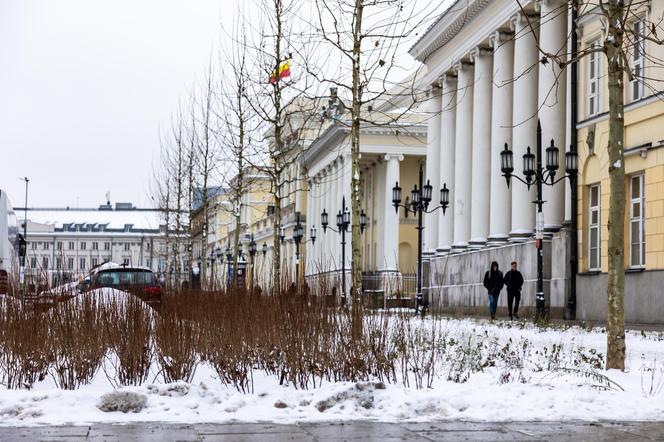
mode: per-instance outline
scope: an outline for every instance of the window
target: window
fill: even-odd
[[[96,267],[98,264],[98,258],[93,258],[92,257],[91,262],[92,267]]]
[[[640,99],[644,96],[644,86],[643,79],[644,73],[645,51],[644,22],[640,20],[635,22],[633,26],[634,36],[634,45],[632,57],[632,71],[634,79],[631,82],[631,92],[633,101]]]
[[[37,248],[37,244],[36,242],[32,242],[31,245],[32,250],[36,250]]]
[[[645,216],[644,174],[631,176],[630,183],[630,241],[631,249],[630,264],[633,267],[643,267],[645,264],[645,231],[644,233]]]
[[[596,51],[591,53],[588,58],[588,115],[591,116],[599,113],[600,94],[600,52]],[[590,48],[594,50],[599,49],[600,46],[598,41],[591,43]]]
[[[129,258],[124,258],[123,260],[123,264],[124,266],[128,266],[130,265],[130,261]]]
[[[103,262],[105,263],[110,262],[110,257],[104,257]]]
[[[59,240],[56,244],[57,251],[58,249],[59,251],[63,249],[63,243],[60,241]]]
[[[48,242],[44,242],[43,249],[45,250],[49,250],[49,244]]]
[[[124,245],[124,249],[125,251],[129,251],[130,249],[130,243],[125,243]]]
[[[104,245],[104,249],[105,251],[109,251],[110,249],[110,242],[105,242]]]
[[[48,269],[49,264],[49,260],[48,257],[43,257],[42,260],[42,266],[44,270]]]
[[[74,258],[70,258],[72,257],[68,258],[68,263],[67,261],[68,266],[68,270],[73,270],[74,268]]]
[[[86,250],[86,247],[87,243],[83,241],[83,242],[80,243],[80,250]]]
[[[30,267],[34,269],[35,268],[37,267],[37,258],[35,257],[31,257],[30,262]]]
[[[57,257],[56,260],[56,270],[61,270],[62,266],[62,259],[61,257]]]
[[[600,202],[601,194],[599,185],[594,185],[589,187],[589,266],[589,270],[599,270],[601,266],[600,256],[601,257],[601,240],[600,207]]]
[[[98,242],[92,242],[92,250],[96,250],[94,251],[98,250]]]
[[[82,271],[86,270],[86,259],[84,258],[80,258],[79,263],[79,270],[83,270]]]
[[[68,250],[74,250],[75,248],[75,243],[72,241],[71,240],[68,244]]]
[[[152,260],[151,258],[147,258],[146,261],[146,267],[150,268],[151,270],[152,266]]]

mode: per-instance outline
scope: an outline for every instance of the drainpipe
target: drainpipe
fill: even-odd
[[[577,176],[571,180],[571,212],[572,216],[571,223],[570,268],[571,272],[570,287],[570,297],[568,303],[568,312],[567,317],[570,321],[576,319],[576,308],[577,302],[576,283],[576,279],[578,271],[578,195]],[[578,119],[578,74],[577,76],[578,65],[576,58],[578,55],[578,29],[577,25],[578,13],[575,2],[571,2],[571,24],[572,28],[571,39],[571,56],[573,61],[571,64],[571,75],[570,94],[571,98],[570,121],[571,128],[570,135],[571,144],[570,149],[573,152],[577,152],[577,130],[576,126]]]

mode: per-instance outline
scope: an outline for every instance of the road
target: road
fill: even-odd
[[[96,424],[84,426],[4,427],[0,427],[0,442],[27,441],[143,441],[147,442],[178,441],[205,441],[262,442],[285,441],[305,442],[316,441],[386,441],[414,441],[418,442],[445,441],[634,441],[664,441],[664,422],[519,422],[497,423],[466,422],[386,423],[359,421],[356,422],[308,423],[285,425],[264,423],[192,424],[138,423],[128,425]]]

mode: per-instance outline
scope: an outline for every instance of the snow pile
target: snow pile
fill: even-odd
[[[441,320],[440,345],[445,345],[446,355],[439,360],[440,368],[431,380],[423,379],[423,388],[417,390],[412,374],[408,386],[402,381],[390,384],[376,379],[359,382],[331,382],[323,380],[319,388],[304,390],[280,384],[278,379],[256,370],[252,379],[253,393],[245,394],[222,384],[215,369],[205,362],[199,362],[192,382],[159,383],[159,366],[150,370],[150,383],[114,390],[111,384],[113,365],[109,363],[94,376],[91,383],[71,391],[57,389],[51,378],[35,383],[33,390],[10,390],[0,387],[0,425],[83,424],[91,422],[124,422],[145,421],[192,422],[267,421],[285,423],[302,421],[373,420],[381,421],[476,420],[481,421],[597,419],[620,420],[655,420],[664,417],[664,393],[659,386],[664,380],[664,333],[627,332],[627,371],[604,370],[598,367],[606,350],[606,334],[602,329],[588,330],[577,327],[562,329],[540,329],[525,323],[487,323],[482,320]],[[413,320],[411,325],[422,327],[421,337],[426,341],[432,321]]]

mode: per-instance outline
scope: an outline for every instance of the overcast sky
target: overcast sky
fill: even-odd
[[[186,96],[194,83],[200,80],[210,57],[216,57],[222,25],[231,27],[236,0],[0,0],[0,188],[6,190],[14,207],[23,206],[24,184],[18,177],[26,176],[30,179],[29,206],[95,206],[102,203],[108,189],[113,201],[130,201],[143,206],[150,205],[148,190],[152,162],[158,151],[159,125],[167,126],[170,114],[175,110],[179,98]]]

